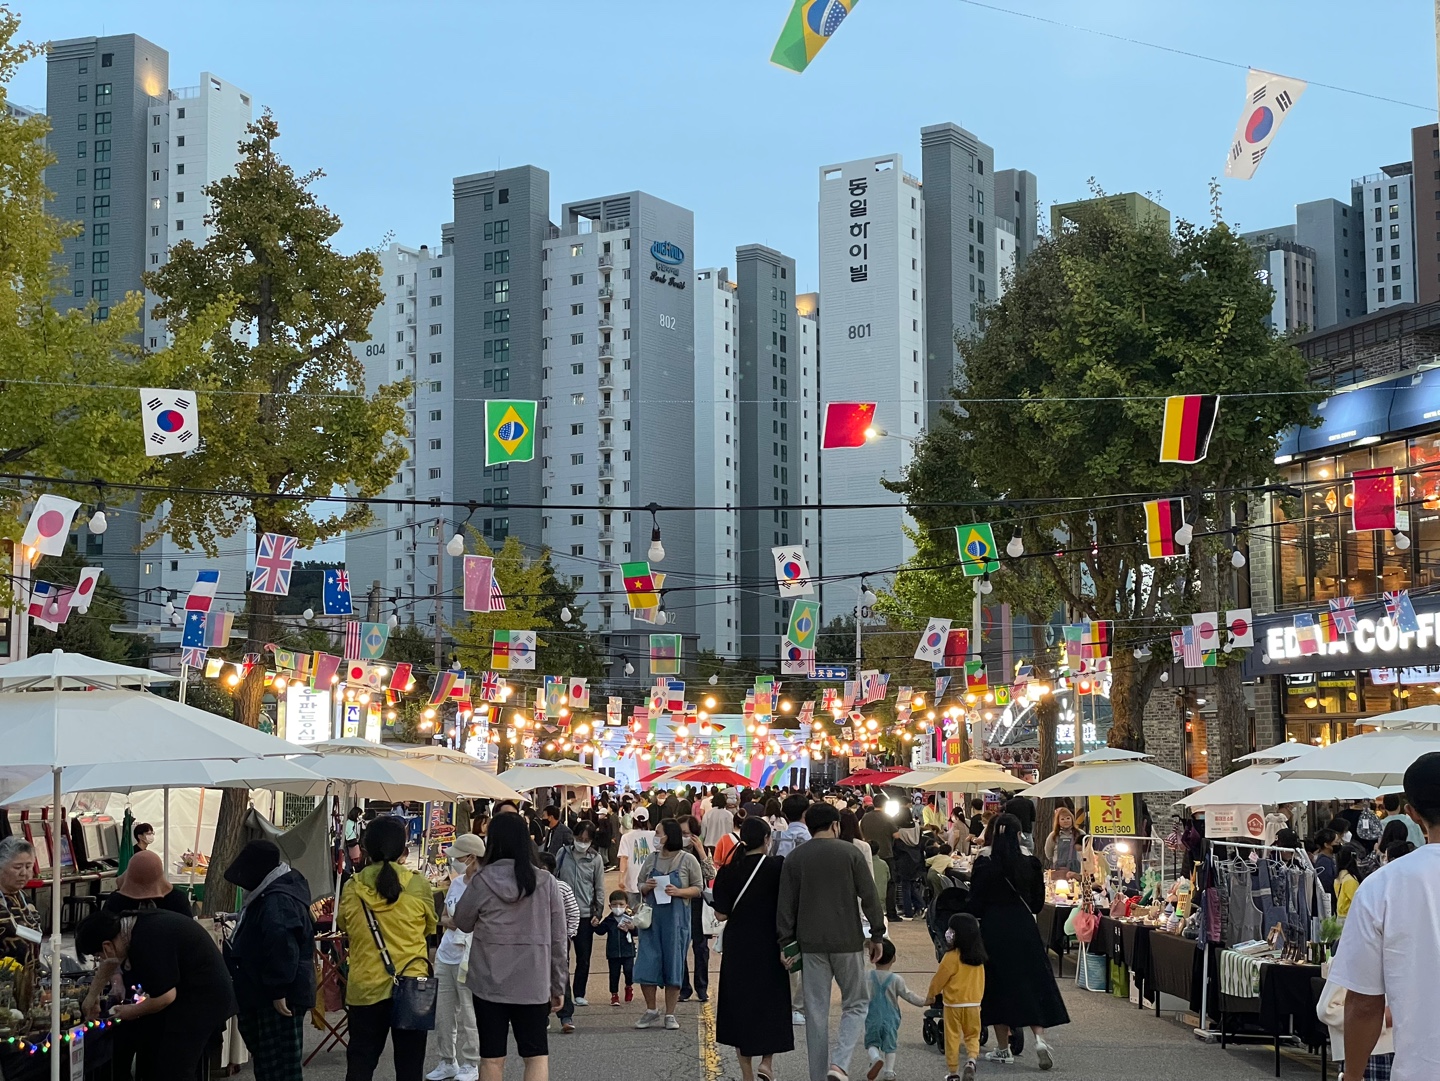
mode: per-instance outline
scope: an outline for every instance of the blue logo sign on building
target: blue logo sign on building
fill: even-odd
[[[650,250],[652,257],[658,262],[671,266],[677,266],[684,262],[685,254],[682,248],[668,241],[657,240],[652,243]]]

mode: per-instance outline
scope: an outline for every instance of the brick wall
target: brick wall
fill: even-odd
[[[1142,720],[1147,751],[1157,765],[1178,772],[1183,772],[1183,710],[1177,700],[1177,694],[1165,683],[1155,689],[1145,707]],[[1153,793],[1142,794],[1148,805],[1155,830],[1162,836],[1169,832],[1175,817],[1172,803],[1180,794],[1175,792]]]

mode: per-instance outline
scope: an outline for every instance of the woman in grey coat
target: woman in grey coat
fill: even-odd
[[[516,815],[498,815],[489,825],[485,863],[459,900],[453,918],[456,928],[472,934],[466,986],[473,993],[481,1063],[481,1081],[502,1081],[510,1031],[514,1032],[517,1050],[524,1063],[524,1081],[548,1081],[548,1014],[562,1006],[568,981],[568,941],[564,906],[557,880],[532,862],[533,849],[524,822]]]

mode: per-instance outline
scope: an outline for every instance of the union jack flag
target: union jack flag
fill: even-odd
[[[183,648],[182,653],[182,664],[199,669],[205,667],[207,656],[207,650],[203,648]]]
[[[481,697],[484,701],[491,702],[496,701],[500,698],[502,681],[501,677],[495,671],[485,671],[481,681]]]
[[[281,595],[288,595],[297,544],[295,537],[272,533],[265,533],[260,536],[255,569],[250,588],[253,592]]]
[[[1346,596],[1328,601],[1330,614],[1338,631],[1343,634],[1349,634],[1354,632],[1356,628],[1356,614],[1353,597]]]

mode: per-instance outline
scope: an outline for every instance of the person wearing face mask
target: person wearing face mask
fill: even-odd
[[[574,831],[574,842],[560,850],[557,859],[557,877],[569,886],[574,894],[580,915],[579,926],[573,940],[574,955],[572,999],[567,1012],[563,1007],[559,1018],[563,1025],[571,1022],[574,1006],[588,1006],[587,991],[595,929],[605,914],[604,857],[594,844],[595,830],[593,823],[583,819]]]
[[[448,889],[439,923],[444,932],[435,956],[435,966],[438,983],[435,1034],[440,1062],[426,1076],[428,1081],[477,1081],[479,1074],[478,1033],[473,1000],[465,985],[465,968],[472,935],[457,929],[454,920],[455,908],[479,869],[484,852],[484,842],[477,834],[458,835],[445,851],[458,873],[452,880]]]
[[[596,936],[606,936],[606,956],[608,964],[611,1006],[620,1006],[620,980],[623,973],[625,983],[624,1002],[633,1001],[634,961],[636,953],[635,930],[625,891],[616,889],[609,895],[609,913],[595,929]]]

